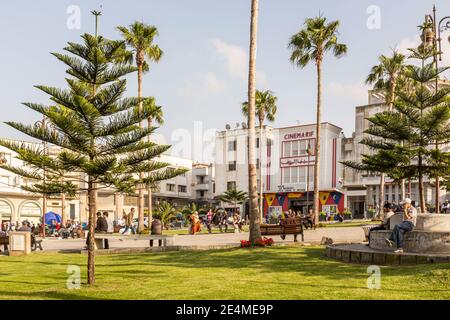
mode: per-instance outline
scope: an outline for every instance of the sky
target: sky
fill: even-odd
[[[27,1],[2,1],[0,13],[2,36],[0,128],[0,137],[27,139],[24,135],[7,126],[3,121],[18,121],[31,124],[39,119],[39,115],[20,104],[24,102],[48,103],[48,97],[32,86],[41,85],[65,87],[65,67],[49,53],[60,52],[68,41],[80,41],[80,34],[94,32],[94,20],[90,10],[102,10],[99,22],[99,33],[108,38],[119,39],[118,25],[127,26],[136,20],[156,26],[160,35],[155,41],[165,52],[159,64],[152,64],[143,81],[143,96],[153,96],[163,108],[165,123],[156,132],[157,141],[174,144],[174,154],[200,161],[205,160],[201,148],[190,147],[188,153],[180,151],[181,139],[193,146],[198,141],[205,143],[212,141],[215,132],[244,121],[239,105],[246,100],[247,86],[250,0],[177,0],[79,1],[51,0]],[[367,89],[364,80],[380,54],[389,54],[393,48],[405,52],[408,47],[417,46],[419,32],[417,27],[436,3],[438,18],[450,14],[450,1],[406,0],[345,0],[341,1],[329,0],[260,0],[257,64],[257,87],[261,90],[271,89],[278,98],[278,111],[273,126],[282,127],[315,122],[316,94],[316,76],[314,64],[300,70],[290,63],[289,38],[301,28],[305,19],[321,14],[330,20],[340,20],[339,41],[348,45],[348,54],[339,60],[327,54],[323,67],[323,120],[341,127],[347,137],[353,133],[355,106],[367,104]],[[128,96],[137,95],[137,74],[128,75]],[[450,46],[447,40],[450,30],[444,36],[444,53],[442,65],[450,65]]]

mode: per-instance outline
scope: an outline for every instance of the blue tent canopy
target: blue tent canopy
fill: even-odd
[[[57,223],[61,223],[61,216],[57,214],[54,212],[50,211],[45,214],[45,224],[50,225],[52,224],[52,221],[56,221]]]

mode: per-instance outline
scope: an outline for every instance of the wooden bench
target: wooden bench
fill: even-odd
[[[94,237],[95,243],[95,250],[100,249],[109,249],[105,247],[105,240],[108,240],[108,246],[110,247],[109,239],[110,241],[115,239],[122,240],[149,240],[149,246],[152,247],[154,246],[154,241],[157,240],[158,242],[158,246],[163,247],[170,245],[173,245],[174,240],[174,236],[162,235],[149,235],[141,236],[143,235],[123,236],[119,235],[95,233]]]
[[[262,224],[260,225],[261,235],[278,235],[282,236],[283,241],[284,240],[286,236],[291,234],[294,235],[294,242],[297,242],[297,235],[301,233],[302,241],[304,241],[303,227],[302,223],[299,224],[290,224],[282,225],[266,224]]]

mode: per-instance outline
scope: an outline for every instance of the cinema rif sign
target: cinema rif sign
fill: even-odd
[[[284,139],[285,141],[303,139],[308,138],[312,138],[314,135],[314,131],[305,131],[307,132],[302,132],[288,133],[284,135]]]
[[[292,157],[282,158],[280,160],[280,167],[283,168],[293,167],[300,166],[305,166],[314,164],[315,160],[315,156],[300,156],[296,157]]]

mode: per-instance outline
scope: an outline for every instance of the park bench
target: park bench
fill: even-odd
[[[283,241],[284,240],[286,235],[294,235],[294,242],[297,242],[297,235],[301,233],[302,241],[304,241],[303,227],[302,223],[298,224],[288,224],[284,225],[266,224],[262,224],[260,225],[261,235],[278,235],[282,236]]]
[[[169,245],[173,245],[174,236],[162,235],[140,235],[126,236],[109,234],[95,233],[94,237],[95,243],[95,249],[105,249],[105,240],[108,240],[108,244],[110,248],[110,240],[118,239],[122,241],[125,240],[149,240],[149,246],[152,247],[154,246],[154,241],[157,240],[160,247],[165,247]]]

